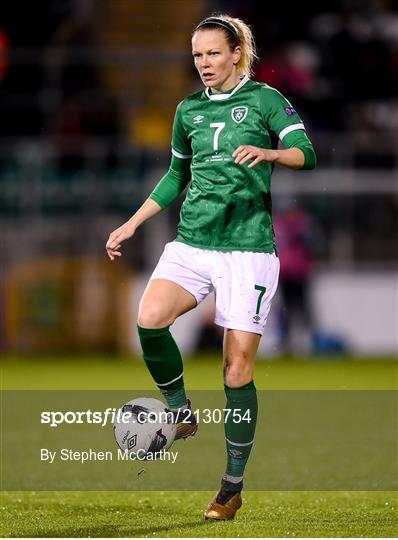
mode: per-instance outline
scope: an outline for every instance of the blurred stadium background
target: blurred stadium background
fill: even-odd
[[[137,352],[135,321],[139,297],[165,243],[174,237],[179,208],[177,203],[145,225],[125,247],[122,261],[108,262],[104,247],[109,233],[139,207],[168,166],[173,113],[178,102],[201,85],[192,65],[189,36],[198,20],[216,11],[244,18],[253,27],[259,50],[255,78],[280,89],[302,115],[319,157],[316,171],[292,173],[279,167],[272,176],[276,234],[283,266],[281,285],[261,348],[261,356],[346,354],[354,356],[392,357],[397,351],[397,244],[398,6],[394,0],[326,0],[316,8],[304,3],[221,0],[116,0],[0,0],[0,218],[1,238],[0,349],[5,353]],[[186,354],[218,348],[222,334],[212,323],[212,300],[176,323],[174,333]]]

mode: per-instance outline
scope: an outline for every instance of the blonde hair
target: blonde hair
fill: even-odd
[[[201,30],[213,28],[223,30],[231,50],[233,52],[238,45],[241,49],[241,57],[237,65],[237,69],[239,74],[248,76],[252,75],[252,67],[254,62],[258,57],[256,53],[256,47],[252,31],[249,25],[239,18],[235,18],[225,14],[218,14],[207,18],[200,22],[196,27],[193,34]]]

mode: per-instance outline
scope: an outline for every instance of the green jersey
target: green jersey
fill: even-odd
[[[241,144],[276,150],[280,139],[288,147],[313,148],[306,135],[303,123],[289,102],[276,90],[263,83],[257,83],[245,76],[232,90],[224,94],[212,94],[209,89],[195,93],[182,101],[177,108],[173,126],[172,153],[177,158],[191,160],[191,182],[181,209],[177,240],[199,248],[229,251],[237,250],[242,251],[273,252],[275,248],[272,221],[271,196],[270,192],[273,164],[264,162],[259,163],[252,169],[248,168],[249,161],[243,165],[235,164],[232,154]],[[156,201],[156,190],[151,196]]]

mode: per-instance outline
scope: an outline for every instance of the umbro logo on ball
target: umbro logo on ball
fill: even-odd
[[[127,444],[128,450],[130,450],[136,446],[137,440],[137,435],[133,435],[135,436],[129,438]]]

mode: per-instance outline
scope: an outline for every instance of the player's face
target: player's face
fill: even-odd
[[[206,86],[216,91],[223,92],[232,88],[239,82],[239,75],[236,68],[241,52],[240,47],[236,47],[234,51],[231,51],[224,32],[217,29],[198,30],[193,36],[192,41],[192,51],[195,65],[205,86]]]

